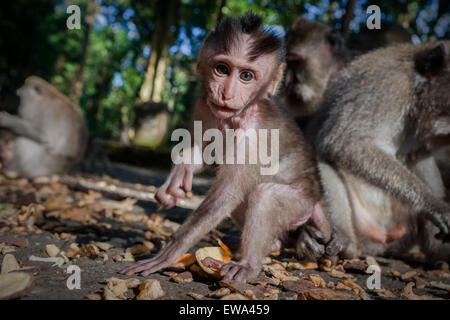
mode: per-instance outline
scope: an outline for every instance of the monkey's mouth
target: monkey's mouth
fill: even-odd
[[[214,114],[215,113],[222,118],[227,118],[233,116],[236,112],[238,110],[224,106],[218,105],[212,102],[209,102],[210,106],[213,110]]]

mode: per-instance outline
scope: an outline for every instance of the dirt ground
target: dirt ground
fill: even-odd
[[[428,268],[421,254],[413,254],[405,261],[381,257],[363,257],[350,261],[339,261],[334,265],[327,261],[317,264],[296,260],[292,249],[288,248],[265,259],[263,270],[257,279],[246,285],[221,281],[213,276],[206,276],[204,272],[212,269],[198,261],[182,263],[168,271],[151,275],[145,278],[139,275],[123,276],[116,272],[135,261],[154,255],[169,239],[178,226],[190,211],[189,207],[201,200],[211,181],[208,177],[194,179],[194,196],[181,208],[158,212],[157,205],[150,199],[137,201],[128,195],[142,193],[151,195],[164,179],[167,173],[163,171],[147,170],[116,164],[108,176],[76,173],[68,177],[30,180],[0,176],[0,262],[3,274],[7,272],[5,255],[13,256],[19,265],[19,270],[10,271],[32,273],[32,283],[14,298],[27,300],[46,299],[134,299],[138,298],[181,299],[218,299],[224,297],[230,299],[405,299],[450,299],[450,273],[445,262],[440,269]],[[230,221],[226,221],[188,252],[195,254],[198,248],[219,247],[218,237],[225,243],[220,250],[227,257],[227,246],[233,250],[233,242],[229,239],[236,239],[237,231]],[[81,269],[80,288],[69,289],[67,283],[72,279],[67,270],[71,264]],[[368,283],[376,283],[374,276],[367,268],[376,263],[381,271],[380,289],[369,288]],[[59,266],[51,262],[32,261],[38,257],[48,259],[51,254],[63,263]],[[146,287],[144,281],[150,279],[159,280],[145,282],[154,286],[145,294]],[[137,279],[134,283],[112,279]],[[0,298],[3,289],[0,279]],[[130,189],[136,193],[122,193]],[[75,181],[89,182],[84,184]]]

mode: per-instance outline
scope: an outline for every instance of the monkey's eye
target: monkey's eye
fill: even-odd
[[[229,70],[227,66],[223,64],[220,64],[216,66],[215,69],[218,74],[224,75],[229,74]]]
[[[240,74],[240,78],[244,81],[248,82],[254,79],[254,77],[253,73],[252,73],[248,71],[245,71]]]
[[[35,91],[39,94],[43,93],[41,92],[41,88],[39,86],[35,85],[34,88]]]

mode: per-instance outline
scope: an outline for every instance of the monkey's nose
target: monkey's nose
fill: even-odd
[[[226,88],[222,90],[221,95],[222,101],[229,101],[233,99],[233,94],[232,90],[228,89],[227,90]]]
[[[228,101],[232,100],[232,96],[230,95],[223,94],[222,96],[222,100],[224,101]]]

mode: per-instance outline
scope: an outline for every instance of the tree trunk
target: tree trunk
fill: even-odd
[[[348,0],[345,10],[345,14],[343,18],[342,25],[342,33],[345,38],[348,38],[351,32],[350,27],[350,23],[353,18],[356,1],[357,0]]]
[[[223,18],[223,15],[222,10],[226,5],[226,0],[219,0],[218,14],[217,17],[217,24],[220,23]]]
[[[85,27],[84,31],[83,38],[82,50],[80,60],[79,67],[77,71],[74,83],[74,89],[70,97],[71,101],[78,106],[83,89],[83,83],[84,85],[83,79],[89,43],[89,38],[91,26],[93,25],[95,18],[95,0],[89,0],[85,20]]]
[[[163,102],[164,98],[164,91],[167,80],[166,74],[169,61],[169,49],[173,42],[175,33],[173,27],[177,30],[178,12],[180,0],[157,0],[156,7],[156,23],[155,28],[152,33],[151,52],[148,66],[145,78],[140,91],[137,105],[147,104],[145,103],[156,104]],[[156,148],[163,144],[167,135],[169,129],[170,117],[166,107],[160,113],[149,116],[145,124],[136,126],[133,142],[138,145],[144,145]]]
[[[176,25],[179,5],[180,0],[157,0],[157,19],[155,28],[152,33],[151,52],[149,60],[149,63],[144,81],[141,87],[138,103],[153,102],[162,102],[164,91],[166,80],[166,74],[169,56],[168,50],[173,42],[174,38],[173,32],[171,32],[171,26]]]

